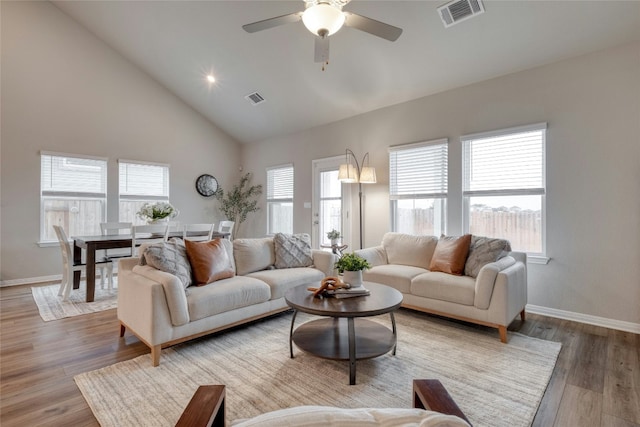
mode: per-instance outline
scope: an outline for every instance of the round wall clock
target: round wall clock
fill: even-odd
[[[195,184],[196,189],[199,194],[203,196],[208,197],[213,196],[216,192],[218,188],[218,183],[215,177],[211,175],[207,174],[203,174],[198,177]]]

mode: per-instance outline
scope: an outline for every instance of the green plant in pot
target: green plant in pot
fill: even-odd
[[[247,218],[248,214],[256,212],[260,209],[257,198],[262,192],[262,185],[251,185],[250,182],[252,175],[250,172],[241,177],[239,184],[234,185],[232,189],[226,192],[221,187],[215,192],[215,197],[220,203],[219,208],[226,216],[228,220],[234,221],[234,229],[231,235],[235,236],[238,228]]]
[[[353,287],[358,287],[362,285],[362,271],[371,268],[370,263],[362,257],[354,253],[345,254],[337,260],[334,266],[338,271],[339,273],[343,274],[343,281],[349,284]]]
[[[327,232],[327,237],[331,242],[332,245],[337,245],[338,241],[341,237],[340,231],[333,229],[331,231]]]

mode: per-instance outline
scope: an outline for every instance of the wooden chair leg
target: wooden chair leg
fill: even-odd
[[[507,333],[507,327],[505,326],[499,326],[498,328],[501,342],[503,343],[507,343],[508,342]]]
[[[522,320],[524,323],[526,315],[525,314],[525,310],[523,309],[520,313],[521,322]]]
[[[126,326],[125,325],[121,323],[120,326],[120,337],[124,337],[126,329]]]

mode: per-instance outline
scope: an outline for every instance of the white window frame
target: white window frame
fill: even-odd
[[[132,222],[135,224],[144,224],[145,222],[134,214],[134,218],[121,218],[121,205],[122,201],[146,202],[151,203],[161,201],[169,202],[170,192],[170,164],[124,159],[118,159],[118,221]],[[143,194],[132,191],[123,190],[123,185],[127,184],[123,179],[123,173],[122,168],[124,165],[143,166],[152,166],[162,168],[163,174],[162,178],[163,182],[159,184],[163,187],[161,191],[153,194]]]
[[[541,253],[528,253],[528,262],[546,264],[549,259],[545,256],[546,252],[546,145],[547,122],[543,122],[534,124],[466,135],[460,137],[462,148],[463,198],[463,231],[468,234],[470,227],[470,221],[469,214],[470,210],[469,197],[506,196],[537,195],[541,196]],[[470,171],[466,170],[469,166],[467,161],[470,151],[470,145],[474,140],[478,140],[508,135],[514,135],[533,131],[542,131],[542,166],[541,187],[531,188],[516,188],[469,191]]]
[[[439,199],[443,201],[443,208],[441,213],[439,226],[434,225],[434,230],[440,229],[441,233],[446,233],[447,222],[448,174],[448,138],[438,139],[414,143],[391,146],[388,150],[389,154],[389,187],[390,209],[390,219],[391,223],[390,227],[392,231],[397,231],[397,200],[408,199]],[[443,166],[440,170],[440,181],[428,191],[416,191],[412,193],[408,193],[393,188],[396,184],[397,175],[394,171],[393,157],[395,153],[408,150],[413,150],[425,147],[432,147],[437,148],[437,146],[444,151],[439,155],[444,155],[445,160]],[[434,167],[433,171],[439,170]]]
[[[279,165],[266,168],[266,180],[267,186],[266,199],[267,221],[267,235],[272,235],[280,231],[272,229],[272,222],[270,204],[291,203],[293,207],[295,182],[295,172],[294,165],[291,163]],[[291,176],[291,188],[286,190],[285,192],[278,191],[271,186],[271,181],[270,174],[279,170],[290,170]],[[293,216],[291,217],[291,229],[293,232]]]
[[[93,199],[97,199],[102,201],[101,217],[99,222],[103,222],[106,218],[107,206],[107,181],[108,159],[103,157],[90,156],[84,155],[44,151],[40,151],[40,171],[41,175],[40,182],[40,229],[38,246],[52,246],[57,244],[57,239],[47,239],[45,227],[45,202],[49,197],[64,198],[85,199],[89,200]],[[101,180],[101,191],[94,192],[48,189],[43,189],[44,174],[43,165],[45,157],[65,159],[72,159],[93,160],[102,163]],[[72,234],[69,230],[65,230],[68,236]]]

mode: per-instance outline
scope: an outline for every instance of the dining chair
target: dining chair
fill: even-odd
[[[100,223],[101,233],[103,235],[110,235],[123,234],[132,235],[132,228],[133,224],[130,222],[104,222]],[[121,249],[113,249],[109,250],[104,250],[104,256],[109,259],[113,260],[113,259],[129,257],[133,257],[133,252],[128,249],[123,250]]]
[[[224,221],[220,221],[218,226],[218,230],[216,231],[223,233],[230,233],[229,235],[229,239],[232,240],[233,229],[234,227],[235,222],[226,220]]]
[[[166,241],[168,240],[168,235],[170,227],[169,221],[164,223],[144,225],[133,225],[132,230],[132,252],[134,256],[138,256],[137,249],[141,243],[147,243],[151,244]]]
[[[73,273],[76,271],[81,271],[85,269],[85,265],[81,263],[80,264],[74,263],[73,249],[64,230],[61,226],[55,225],[53,227],[59,242],[62,254],[63,270],[62,279],[58,294],[59,296],[63,296],[63,300],[67,300],[73,287]],[[101,273],[101,288],[104,290],[105,278],[107,278],[109,290],[113,289],[113,263],[107,259],[96,260],[96,268],[100,268]]]
[[[207,240],[211,240],[214,229],[214,223],[195,223],[191,224],[184,224],[182,228],[183,232],[183,240],[202,241]]]
[[[180,221],[168,221],[167,229],[166,231],[165,240],[167,240],[167,242],[170,237],[180,237],[182,234],[182,226]]]

